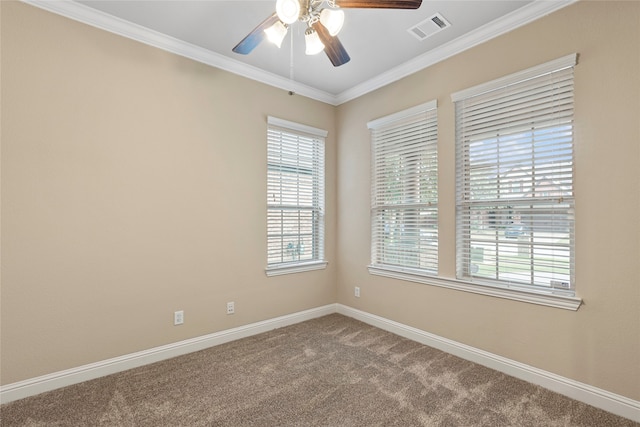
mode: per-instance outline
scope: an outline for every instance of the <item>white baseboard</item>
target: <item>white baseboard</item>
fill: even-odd
[[[634,421],[640,422],[640,402],[614,393],[533,367],[390,320],[340,304],[332,304],[303,311],[163,346],[34,378],[0,387],[0,402],[5,403],[93,379],[222,344],[228,342],[337,312],[371,325],[496,370]]]
[[[640,423],[640,402],[623,396],[524,364],[460,343],[375,315],[352,308],[338,303],[336,312],[398,335],[446,352],[504,373],[601,409]]]
[[[197,351],[225,343],[330,314],[336,313],[336,304],[328,305],[299,312],[214,333],[110,359],[10,384],[0,387],[0,403],[5,403],[71,385],[156,362]]]

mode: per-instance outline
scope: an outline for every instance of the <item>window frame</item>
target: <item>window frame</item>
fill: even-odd
[[[573,218],[569,217],[570,224],[569,228],[570,240],[569,248],[570,278],[570,289],[557,288],[550,285],[547,289],[535,284],[533,277],[535,267],[531,267],[532,273],[531,284],[525,285],[507,280],[503,281],[475,277],[464,269],[464,245],[471,242],[471,236],[464,232],[470,232],[470,225],[463,219],[471,216],[463,217],[464,209],[469,208],[470,202],[465,203],[462,193],[466,187],[461,181],[469,182],[461,170],[463,161],[461,160],[460,119],[458,112],[458,103],[473,97],[521,83],[548,73],[553,73],[569,68],[574,68],[577,63],[577,54],[571,54],[553,61],[489,82],[452,94],[451,98],[456,105],[456,260],[456,279],[448,282],[453,283],[467,291],[573,310],[577,310],[582,300],[575,295],[575,276],[574,269],[575,247]],[[573,213],[575,205],[572,192],[570,198],[568,212]],[[575,155],[571,153],[571,168],[573,169]],[[539,197],[540,203],[549,197]],[[572,121],[573,122],[573,107],[571,107]],[[469,248],[467,256],[471,257]],[[576,181],[572,178],[572,184]]]
[[[437,101],[433,100],[378,119],[370,121],[367,125],[371,132],[371,145],[372,149],[371,164],[371,262],[368,267],[371,274],[396,274],[400,272],[421,276],[436,277],[438,273],[438,210]],[[397,243],[395,249],[390,242],[383,242],[391,233],[390,228],[408,230],[406,239],[411,247],[405,248],[406,244]],[[388,183],[390,175],[401,175],[404,179],[409,178],[409,182],[400,190],[401,196],[391,194]],[[420,167],[427,170],[430,183],[422,184]],[[396,218],[391,225],[383,216]],[[389,163],[396,162],[396,166],[389,170]],[[433,155],[434,161],[429,162],[428,157]],[[427,189],[435,185],[435,192]],[[416,131],[421,133],[419,137],[413,135]],[[405,168],[411,170],[407,172],[401,170]],[[435,193],[435,197],[428,195]],[[422,185],[427,186],[422,190]]]
[[[325,130],[270,116],[267,116],[267,123],[267,235],[267,265],[265,269],[266,276],[272,276],[324,269],[328,264],[325,258],[324,248],[325,242],[325,139],[329,132]],[[298,146],[295,150],[300,150],[299,143],[303,140],[311,145],[312,159],[312,165],[308,172],[303,174],[311,176],[312,207],[297,204],[285,206],[283,202],[274,204],[269,202],[269,187],[273,182],[272,170],[277,170],[281,173],[289,169],[299,175],[300,166],[292,167],[283,163],[276,163],[270,156],[270,151],[276,142],[271,135],[279,133],[290,139],[296,139]],[[273,262],[269,262],[269,239],[278,236],[282,240],[281,249],[283,252],[284,234],[270,234],[270,213],[287,208],[290,212],[311,212],[312,244],[312,258],[303,260]],[[303,233],[298,232],[298,242]],[[274,151],[282,154],[282,148]],[[283,185],[280,181],[280,191],[282,192]],[[285,227],[281,223],[281,228]]]
[[[539,305],[572,311],[578,310],[582,303],[582,299],[577,296],[558,293],[541,292],[534,289],[522,289],[515,287],[509,288],[486,283],[481,285],[454,277],[433,276],[425,275],[422,271],[406,268],[381,267],[374,265],[368,265],[369,274],[434,286],[492,297]],[[571,54],[540,66],[531,68],[517,73],[452,94],[451,97],[453,102],[470,94],[491,90],[498,85],[508,85],[540,74],[541,70],[548,68],[556,69],[566,65],[573,67],[577,64],[577,54]]]

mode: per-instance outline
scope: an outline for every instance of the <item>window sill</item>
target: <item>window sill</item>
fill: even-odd
[[[289,264],[270,267],[265,268],[265,272],[268,277],[280,275],[297,273],[316,270],[325,269],[328,263],[329,262],[323,261],[312,261],[314,262]]]
[[[449,279],[425,275],[410,269],[395,269],[387,267],[373,266],[369,266],[368,269],[370,274],[393,278],[468,292],[495,297],[513,300],[552,307],[575,311],[579,308],[582,302],[581,298],[561,295],[557,295],[512,289],[482,284],[476,284],[469,282],[453,279]]]

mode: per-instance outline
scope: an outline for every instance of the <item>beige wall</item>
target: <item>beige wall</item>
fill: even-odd
[[[2,384],[6,384],[73,367],[335,302],[335,153],[335,108],[227,73],[70,20],[24,4],[2,1],[2,277],[1,338]],[[329,130],[326,147],[327,270],[267,278],[263,270],[266,265],[266,115],[270,115]],[[173,311],[185,310],[185,325],[173,327]],[[226,316],[226,301],[236,302],[236,315]]]
[[[639,2],[579,3],[337,108],[238,77],[22,4],[1,1],[2,70],[2,228],[1,351],[2,385],[336,301],[640,401],[640,290],[638,286],[640,250],[640,127]],[[365,122],[435,98],[439,104],[440,196],[440,275],[454,277],[454,125],[450,93],[574,52],[581,54],[576,71],[576,153],[577,289],[585,304],[574,312],[488,297],[369,275],[369,136]],[[265,130],[267,114],[327,129],[327,270],[269,278],[265,277]],[[174,328],[171,313],[184,309],[186,324]],[[236,301],[236,315],[224,315],[225,301]],[[355,285],[362,287],[362,297],[352,298]]]
[[[640,2],[580,2],[517,30],[488,42],[338,108],[338,302],[530,365],[638,400],[640,396],[640,220],[640,65]],[[451,93],[569,54],[579,52],[579,63],[575,70],[576,216],[576,287],[585,304],[576,312],[495,298],[369,275],[366,267],[370,260],[369,208],[370,204],[370,146],[367,121],[434,99],[438,101],[439,146],[440,276],[455,278],[454,115]],[[353,286],[361,286],[361,298],[353,298]]]

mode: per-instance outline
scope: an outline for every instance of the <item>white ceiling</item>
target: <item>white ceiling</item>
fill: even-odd
[[[28,3],[91,25],[287,90],[335,105],[342,103],[424,68],[459,52],[539,18],[571,3],[576,0],[423,0],[422,6],[416,10],[365,9],[345,9],[345,25],[338,36],[352,61],[334,68],[324,53],[313,56],[304,55],[304,24],[300,22],[293,24],[280,49],[265,40],[249,56],[232,53],[232,48],[275,10],[275,0],[236,0],[232,1],[210,0],[189,1],[121,0],[59,1],[23,0]],[[452,26],[420,41],[406,30],[436,13],[442,15]]]

